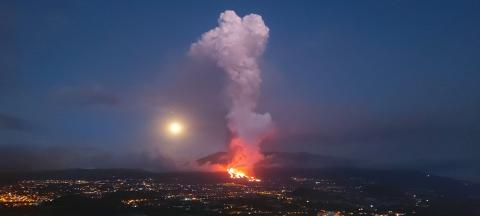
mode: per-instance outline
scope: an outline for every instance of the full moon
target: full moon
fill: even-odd
[[[181,134],[183,130],[183,125],[178,122],[174,121],[174,122],[169,123],[168,128],[169,133],[173,135],[177,135]]]

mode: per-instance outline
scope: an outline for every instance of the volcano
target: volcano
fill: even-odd
[[[355,167],[360,161],[354,160],[341,158],[337,157],[315,154],[303,152],[263,152],[264,158],[256,163],[256,168],[282,167],[289,168],[319,168],[342,167]],[[226,165],[230,163],[232,159],[233,155],[227,152],[218,152],[213,154],[200,158],[196,160],[199,165]]]

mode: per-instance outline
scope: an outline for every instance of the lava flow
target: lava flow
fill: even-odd
[[[258,182],[262,181],[261,180],[256,178],[255,177],[246,175],[245,172],[242,171],[238,169],[231,167],[227,169],[227,171],[229,174],[231,178],[236,179],[241,179],[243,178],[253,182],[253,181]]]

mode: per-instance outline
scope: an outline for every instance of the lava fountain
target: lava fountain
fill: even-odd
[[[256,177],[246,175],[244,172],[235,168],[231,167],[232,168],[228,168],[227,171],[230,176],[230,178],[237,179],[244,178],[249,180],[250,181],[260,182],[262,180],[255,178]]]
[[[269,34],[269,29],[265,24],[261,16],[254,14],[250,14],[240,18],[234,11],[228,10],[221,14],[218,21],[219,25],[215,28],[203,34],[200,40],[192,44],[189,53],[191,56],[211,59],[226,73],[228,80],[226,91],[229,98],[229,111],[226,117],[229,129],[233,135],[229,145],[229,158],[228,162],[221,164],[217,163],[233,178],[244,178],[255,181],[258,180],[253,175],[253,168],[255,164],[263,158],[259,145],[272,131],[273,124],[269,113],[260,114],[255,112],[261,81],[261,71],[258,64],[258,61],[265,49]]]

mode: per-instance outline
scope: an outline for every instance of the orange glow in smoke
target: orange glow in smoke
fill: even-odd
[[[246,179],[253,182],[260,182],[260,179],[254,177],[251,173],[253,173],[253,168],[256,162],[260,161],[263,157],[256,145],[248,145],[242,140],[238,138],[233,138],[230,143],[230,154],[232,154],[232,158],[229,164],[224,167],[223,170],[226,170],[230,177],[234,179]]]
[[[210,169],[216,172],[227,172],[231,179],[242,179],[247,180],[251,182],[261,182],[261,179],[255,177],[254,172],[255,165],[260,161],[264,159],[264,156],[261,152],[258,145],[254,142],[253,144],[249,144],[243,140],[235,136],[230,142],[229,146],[229,150],[225,157],[219,160],[224,160],[225,162],[220,163],[216,163],[210,164],[209,169]]]

